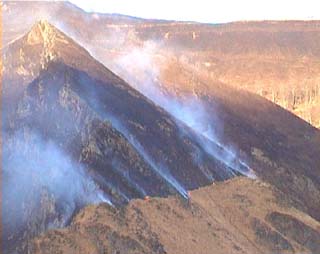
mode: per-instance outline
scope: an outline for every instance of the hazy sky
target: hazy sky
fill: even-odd
[[[320,0],[230,0],[166,0],[70,0],[74,3],[87,11],[103,12],[108,13],[120,13],[139,17],[163,19],[185,20],[205,22],[213,23],[243,20],[261,20],[270,19],[274,20],[295,19],[320,19]]]

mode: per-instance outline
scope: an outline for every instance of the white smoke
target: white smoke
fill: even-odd
[[[256,177],[252,169],[243,161],[239,158],[235,150],[232,146],[223,144],[221,137],[218,136],[216,130],[222,128],[222,124],[217,115],[208,113],[208,106],[197,96],[191,95],[180,98],[177,95],[168,93],[167,89],[161,85],[161,71],[155,58],[162,54],[168,55],[162,45],[153,41],[145,41],[141,47],[134,47],[129,50],[129,53],[117,59],[116,64],[118,74],[136,89],[158,105],[163,108],[177,119],[183,123],[192,129],[197,133],[197,141],[207,153],[224,164],[228,167],[235,171],[252,178]],[[214,111],[211,104],[210,112]],[[208,180],[212,177],[208,175]]]
[[[25,131],[19,131],[15,135],[5,139],[5,146],[3,146],[3,176],[2,180],[3,210],[3,221],[5,236],[17,228],[22,228],[38,220],[38,223],[44,223],[47,225],[42,230],[48,228],[65,226],[72,217],[74,212],[85,205],[90,204],[94,204],[103,202],[112,205],[109,198],[99,189],[81,165],[71,159],[60,147],[49,140],[45,140],[39,135],[33,132]],[[36,217],[40,214],[44,214],[42,219]],[[45,199],[43,195],[48,195]]]

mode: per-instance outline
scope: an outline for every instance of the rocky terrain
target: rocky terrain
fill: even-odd
[[[2,4],[4,28],[1,64],[2,94],[3,191],[3,253],[194,253],[195,248],[204,253],[249,253],[319,253],[320,187],[320,132],[317,128],[319,90],[317,72],[319,52],[318,36],[319,22],[256,22],[216,25],[139,19],[120,15],[88,14],[66,2],[6,2]],[[304,117],[310,124],[285,109]]]

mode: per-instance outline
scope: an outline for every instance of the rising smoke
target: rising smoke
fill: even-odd
[[[7,239],[4,245],[5,250],[14,246],[8,239],[15,241],[18,236],[18,232],[28,231],[27,237],[31,237],[50,228],[62,227],[68,224],[77,210],[86,205],[91,204],[106,203],[112,205],[108,196],[100,190],[81,165],[75,162],[58,146],[53,142],[45,140],[37,133],[25,129],[16,132],[15,134],[4,138],[2,169],[2,213],[3,239]]]
[[[216,134],[215,130],[221,126],[221,122],[217,116],[208,113],[208,107],[201,99],[196,96],[192,95],[182,98],[166,92],[166,88],[163,88],[161,82],[161,74],[156,62],[154,60],[154,56],[158,55],[166,51],[162,48],[161,43],[157,43],[153,41],[145,41],[142,47],[135,47],[129,50],[129,53],[117,59],[116,63],[117,71],[127,82],[154,102],[163,108],[177,119],[177,125],[181,122],[188,126],[197,133],[196,140],[208,154],[227,166],[233,171],[252,178],[256,177],[251,168],[243,161],[239,158],[235,150],[230,146],[224,145],[221,140]],[[181,128],[181,132],[184,133],[183,128]],[[209,174],[207,177],[212,178]]]

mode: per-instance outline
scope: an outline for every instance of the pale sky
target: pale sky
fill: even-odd
[[[167,19],[215,23],[245,20],[287,20],[292,19],[305,20],[316,19],[320,20],[320,0],[230,0],[165,0],[72,0],[70,1],[87,11],[94,12],[113,13],[117,13],[146,18]]]

